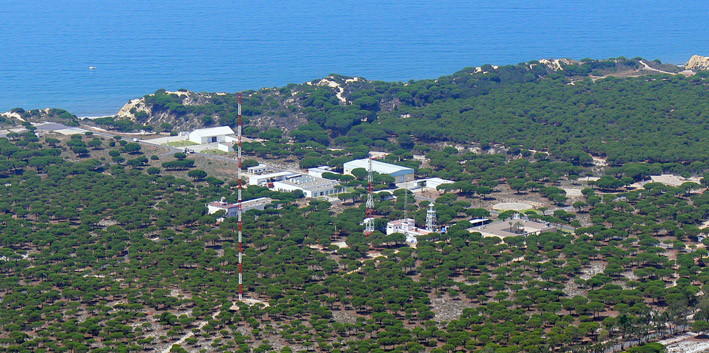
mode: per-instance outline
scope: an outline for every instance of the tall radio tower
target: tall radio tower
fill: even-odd
[[[241,175],[242,163],[242,112],[241,114],[242,93],[238,92],[238,115],[237,138],[238,150],[237,154],[238,166],[237,172],[238,188],[237,210],[238,234],[238,300],[242,302],[242,273],[243,269],[242,264],[243,249],[242,242],[242,190],[243,188]]]
[[[368,194],[366,204],[366,217],[364,221],[365,225],[364,235],[367,237],[371,235],[374,231],[374,224],[373,213],[374,209],[373,192],[372,162],[371,157],[368,162]]]

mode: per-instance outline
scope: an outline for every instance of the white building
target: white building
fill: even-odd
[[[400,183],[414,180],[414,169],[396,165],[373,160],[372,161],[372,171],[381,174],[387,174],[393,176],[395,180],[395,183]],[[369,159],[359,159],[344,163],[343,168],[345,174],[352,174],[352,170],[359,168],[362,168],[367,171],[369,167]]]
[[[492,223],[492,220],[487,218],[476,218],[470,220],[469,223],[474,227],[483,226]]]
[[[432,178],[420,179],[415,180],[397,184],[398,187],[403,188],[410,190],[437,190],[438,185],[449,184],[455,183],[451,180],[448,180],[436,177]]]
[[[294,172],[285,171],[277,172],[262,174],[245,174],[248,179],[248,185],[268,186],[272,183],[278,181],[282,181],[290,177],[294,177],[300,175],[300,174]]]
[[[238,203],[227,203],[223,197],[220,201],[215,201],[207,204],[208,212],[209,214],[213,214],[219,211],[225,211],[225,218],[236,217],[238,212]],[[273,199],[266,197],[259,198],[245,201],[242,202],[242,213],[252,209],[256,209],[263,210],[265,206],[271,203]]]
[[[262,174],[266,172],[271,170],[268,166],[263,164],[259,164],[259,165],[247,168],[247,173],[252,174]]]
[[[322,174],[324,173],[328,173],[339,174],[339,173],[334,172],[332,167],[326,166],[322,166],[314,168],[309,168],[308,171],[308,175],[314,176],[320,178],[322,178]]]
[[[225,126],[218,127],[199,129],[192,131],[188,134],[188,140],[195,143],[199,144],[218,143],[229,143],[234,141],[233,135],[236,133],[229,127]]]
[[[394,233],[403,233],[406,237],[406,242],[412,244],[417,244],[417,236],[426,235],[431,232],[416,227],[414,219],[408,218],[406,219],[401,219],[387,222],[386,234],[390,235]]]
[[[344,188],[337,181],[315,177],[308,175],[297,175],[297,176],[285,178],[284,180],[273,182],[273,189],[280,191],[291,192],[289,191],[301,190],[307,198],[326,196],[332,196],[344,191]]]

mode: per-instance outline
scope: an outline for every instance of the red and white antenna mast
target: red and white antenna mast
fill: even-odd
[[[238,234],[238,300],[242,302],[242,273],[243,269],[242,264],[243,249],[242,242],[242,190],[243,188],[241,175],[242,163],[242,112],[241,114],[242,93],[238,92],[238,114],[237,137],[238,150],[237,154],[238,166],[237,172],[238,188],[237,208]]]
[[[372,163],[371,157],[368,161],[368,194],[366,204],[366,217],[364,221],[365,225],[364,235],[367,237],[371,235],[374,231],[374,221],[373,214],[374,210],[373,191]]]

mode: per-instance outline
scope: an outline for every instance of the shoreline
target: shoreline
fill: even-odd
[[[89,107],[86,103],[87,99],[78,99],[74,101],[85,103],[79,105],[84,107],[75,110],[70,107],[62,107],[63,104],[51,105],[47,106],[45,102],[42,108],[35,107],[29,109],[21,105],[4,108],[0,109],[0,112],[9,112],[11,109],[20,108],[27,110],[54,108],[63,109],[76,116],[80,119],[88,119],[92,120],[98,118],[116,116],[126,104],[125,96],[121,95],[120,104],[117,99],[115,103],[108,102],[103,99],[97,99],[108,105],[116,104],[116,106],[109,107],[105,106],[101,108]],[[653,61],[649,59],[643,59],[641,70],[651,71],[661,73],[671,74],[672,73],[652,68],[646,62]],[[387,79],[377,78],[376,77],[368,78],[357,75],[351,77],[359,77],[373,81],[398,82],[405,82],[406,80]],[[558,67],[558,60],[565,59],[576,61],[579,60],[561,57],[557,59],[543,58],[535,60],[543,63],[550,62],[555,62]],[[217,92],[228,92],[234,88],[230,87],[229,89],[194,90],[194,92],[216,93]],[[327,80],[329,75],[298,83],[296,84],[306,84],[311,82]],[[468,66],[464,67],[460,67],[447,75],[451,75],[467,68],[476,68],[480,69],[480,66]],[[676,66],[681,68],[688,63],[675,63],[662,61],[663,64]],[[417,81],[424,80],[436,80],[436,77],[420,77],[408,79]],[[257,91],[264,88],[273,88],[268,85],[262,85],[256,89],[250,89]],[[492,65],[496,70],[499,66],[506,65],[516,65],[511,63],[506,64]],[[128,101],[144,96],[140,94],[128,99]],[[274,86],[277,87],[286,86],[287,84]],[[596,60],[610,60],[608,59],[593,59]],[[338,99],[342,99],[339,92]],[[349,76],[346,74],[340,74],[344,76]],[[336,85],[329,87],[336,88]],[[88,96],[85,98],[92,98]],[[446,76],[444,75],[437,78]],[[67,100],[61,100],[66,102]]]

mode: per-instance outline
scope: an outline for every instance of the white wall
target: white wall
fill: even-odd
[[[298,186],[280,182],[273,182],[274,186],[273,189],[288,192],[296,190],[302,190],[305,196],[309,198],[315,197],[326,196],[331,196],[336,195],[338,188],[342,188],[341,186],[329,188],[324,190],[318,190],[315,194],[313,191],[304,189]],[[319,195],[321,191],[323,192],[323,195]]]
[[[231,152],[233,151],[233,147],[230,146],[225,144],[219,143],[217,145],[217,149],[226,152]]]
[[[297,190],[301,190],[305,193],[305,197],[312,197],[312,193],[308,190],[304,190],[297,186],[285,183],[279,182],[275,182],[273,183],[275,191],[276,190],[285,192],[289,192]]]
[[[213,214],[219,211],[226,211],[225,217],[235,217],[237,213],[237,208],[233,208],[229,209],[225,207],[220,207],[209,205],[207,205],[209,214]]]
[[[217,142],[223,143],[227,142],[226,139],[226,135],[203,136],[202,136],[195,134],[190,134],[188,139],[192,142],[200,144],[205,144]],[[216,138],[216,141],[213,141],[213,138]]]

